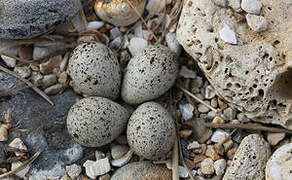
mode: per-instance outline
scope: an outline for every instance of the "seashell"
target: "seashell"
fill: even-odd
[[[94,6],[95,11],[98,16],[104,21],[108,22],[116,26],[127,26],[136,22],[139,18],[143,14],[145,6],[147,0],[98,0],[97,1]],[[136,12],[131,6],[131,5],[136,8]],[[129,1],[131,4],[127,2]]]

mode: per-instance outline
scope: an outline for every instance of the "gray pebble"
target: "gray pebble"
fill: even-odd
[[[111,155],[113,159],[118,159],[122,157],[122,156],[128,152],[129,148],[128,146],[124,145],[114,145],[111,149]]]
[[[262,3],[260,1],[256,0],[242,0],[241,4],[241,8],[248,13],[255,14],[260,14],[262,6]]]

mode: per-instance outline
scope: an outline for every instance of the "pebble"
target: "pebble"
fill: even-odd
[[[237,44],[237,41],[235,33],[228,25],[224,24],[223,28],[221,29],[219,33],[222,40],[228,43],[233,44]]]
[[[57,83],[57,76],[54,74],[49,74],[51,75],[47,75],[43,76],[42,80],[41,81],[41,86],[45,88],[53,85]]]
[[[110,32],[111,38],[114,39],[118,37],[122,36],[122,34],[119,29],[118,27],[115,27],[111,29]]]
[[[233,145],[233,141],[231,139],[227,140],[223,145],[225,153],[226,152],[227,152],[231,149]]]
[[[207,115],[208,119],[213,119],[216,115],[217,113],[214,111],[209,111]]]
[[[110,175],[109,174],[105,174],[105,175],[99,177],[99,180],[110,180]]]
[[[241,12],[242,11],[241,6],[241,0],[228,0],[228,4],[233,10],[237,12]]]
[[[15,67],[16,63],[16,59],[6,56],[2,55],[1,56],[2,59],[8,67]]]
[[[158,15],[163,12],[164,9],[166,5],[166,0],[149,0],[147,5],[146,8],[149,12],[150,14],[154,15]]]
[[[18,177],[23,179],[28,172],[30,168],[30,166],[26,166],[24,169],[16,173],[15,175],[18,176]],[[11,167],[12,171],[13,170],[23,165],[23,163],[19,161],[15,162],[12,162]]]
[[[66,71],[63,72],[59,75],[58,82],[62,84],[66,83],[68,78],[68,75]]]
[[[194,73],[194,71],[189,69],[185,66],[182,66],[179,73],[180,76],[186,78],[195,79],[197,76],[195,71]]]
[[[186,119],[186,121],[191,119],[193,116],[193,114],[194,108],[192,104],[186,103],[188,104],[179,104],[179,108],[182,115],[184,119],[185,121]]]
[[[214,166],[215,172],[217,176],[221,176],[224,175],[225,169],[227,164],[225,159],[220,159],[214,162]]]
[[[31,79],[32,83],[36,86],[40,86],[42,83],[43,76],[38,72],[32,72]]]
[[[111,166],[108,158],[104,158],[96,161],[87,160],[83,165],[85,167],[85,171],[87,176],[93,179],[96,179],[97,176],[103,175],[107,173],[111,170]]]
[[[115,145],[111,147],[111,155],[113,159],[118,159],[120,158],[128,152],[129,148],[128,146],[124,145]]]
[[[236,118],[236,110],[235,110],[230,107],[226,108],[223,112],[223,113],[226,117],[228,120],[232,120]]]
[[[132,55],[133,56],[134,56],[140,53],[143,49],[147,47],[148,43],[148,41],[144,40],[146,39],[135,37],[133,37],[130,41],[128,47],[129,50]]]
[[[260,14],[262,6],[262,3],[260,1],[256,0],[242,0],[241,4],[241,8],[248,13],[255,14]]]
[[[114,40],[110,42],[109,47],[109,48],[114,49],[118,49],[122,46],[122,42],[123,40],[121,36],[118,37],[114,39]]]
[[[198,109],[199,112],[202,113],[206,113],[210,111],[210,109],[206,106],[203,104],[199,104]]]
[[[22,150],[26,152],[28,151],[28,149],[21,139],[20,138],[16,138],[7,146],[14,148],[18,148],[16,149]],[[15,150],[15,155],[18,156],[24,155],[26,153],[16,152]]]
[[[268,161],[266,167],[266,175],[265,173],[266,180],[291,180],[292,178],[292,173],[291,175],[292,167],[292,143],[288,143],[290,144],[286,144],[277,149],[272,155]]]
[[[206,159],[208,158],[204,155],[200,154],[198,156],[197,154],[194,158],[193,162],[196,164],[200,163]]]
[[[218,103],[216,98],[212,98],[211,103],[210,103],[213,108],[217,108],[218,107]]]
[[[196,149],[201,147],[198,141],[194,141],[190,143],[187,147],[187,149],[191,150],[192,149]]]
[[[250,122],[250,119],[247,118],[245,114],[241,112],[242,113],[237,113],[236,117],[240,122],[247,123],[245,122]]]
[[[69,176],[71,179],[75,179],[81,174],[82,170],[81,166],[80,166],[76,164],[73,164],[69,166],[66,166],[66,171]]]
[[[65,176],[62,176],[60,180],[71,180],[70,177],[66,176],[68,175],[63,175]]]
[[[49,95],[52,95],[57,94],[64,88],[62,84],[56,84],[54,85],[49,87],[44,90],[45,93]]]
[[[181,166],[178,166],[178,171],[180,179],[181,178],[187,178],[189,175],[188,171],[185,167]],[[166,164],[166,167],[171,170],[172,170],[172,161],[168,161]]]
[[[122,158],[112,160],[111,162],[112,166],[119,167],[121,167],[128,163],[131,159],[133,155],[134,152],[131,150],[129,150],[126,154],[121,157]]]
[[[211,158],[208,158],[204,159],[201,163],[201,172],[206,175],[212,175],[215,171],[214,166],[214,162]]]
[[[206,99],[210,99],[214,98],[216,94],[215,95],[215,91],[214,88],[210,85],[208,85],[205,90],[205,97]]]
[[[165,39],[168,47],[178,56],[180,55],[182,51],[182,47],[178,42],[176,38],[176,34],[174,33],[169,33],[171,32],[167,33]]]
[[[95,156],[96,160],[99,160],[105,158],[105,153],[102,152],[97,150],[96,152],[95,150]]]
[[[45,58],[53,55],[59,51],[65,50],[65,47],[66,43],[64,42],[53,42],[49,43],[36,43],[34,44],[33,53],[33,59],[36,60],[44,59]],[[52,35],[54,36],[49,36],[49,38],[56,39],[61,39],[64,37],[60,36]],[[56,48],[57,47],[59,48]]]
[[[276,145],[285,138],[285,133],[268,133],[267,138],[268,141],[270,145],[274,146]]]
[[[223,124],[224,122],[224,120],[222,118],[215,115],[214,119],[213,117],[212,123],[219,124]],[[209,111],[208,115],[210,113]],[[210,111],[213,112],[215,111]]]
[[[252,134],[247,136],[243,139],[234,156],[231,166],[228,167],[225,174],[223,178],[223,180],[240,180],[253,179],[257,179],[261,180],[265,178],[265,172],[264,170],[269,157],[270,157],[271,153],[271,151],[269,145],[260,135],[256,134]]]
[[[104,26],[104,22],[102,21],[91,21],[90,23],[89,21],[86,29],[89,30],[94,30],[99,29]]]
[[[213,160],[215,161],[219,159],[220,159],[220,157],[215,148],[213,145],[208,145],[207,148],[205,155],[208,157],[209,157]]]
[[[217,129],[213,134],[211,138],[211,141],[217,143],[221,142],[222,140],[226,139],[226,138],[228,135],[229,134],[225,131],[221,129]]]
[[[62,57],[60,54],[59,56],[55,56],[49,59],[48,61],[41,64],[40,63],[39,69],[42,74],[47,75],[54,73],[58,73],[60,70],[60,65],[62,62]]]
[[[16,67],[14,68],[14,72],[20,76],[20,77],[24,78],[24,79],[29,77],[31,74],[31,69],[29,67],[25,66],[21,67]]]
[[[247,14],[246,17],[247,23],[250,28],[254,31],[256,32],[260,32],[264,31],[268,29],[268,23],[266,19],[262,16],[253,15],[251,14]]]

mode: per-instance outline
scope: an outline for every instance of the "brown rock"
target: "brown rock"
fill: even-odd
[[[267,138],[268,141],[270,145],[274,146],[278,144],[279,142],[285,138],[285,133],[268,133]]]
[[[207,148],[205,155],[208,157],[213,158],[211,159],[215,161],[219,159],[220,159],[220,157],[216,151],[214,147],[215,146],[208,145]]]
[[[208,158],[204,155],[196,155],[194,158],[193,162],[196,164],[201,162],[205,159]]]

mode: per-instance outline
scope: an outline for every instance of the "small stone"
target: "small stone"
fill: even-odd
[[[212,121],[212,123],[219,124],[223,124],[224,122],[224,121],[221,117],[215,116]],[[213,112],[212,110],[211,112]]]
[[[61,84],[56,84],[54,85],[49,87],[44,90],[45,93],[49,95],[53,95],[58,93],[63,89],[63,85]]]
[[[222,40],[228,43],[233,44],[237,44],[237,41],[235,33],[228,25],[224,24],[223,28],[221,29],[219,33]]]
[[[178,171],[180,179],[181,178],[187,178],[189,175],[188,171],[185,167],[181,166],[178,166]],[[168,161],[166,164],[166,167],[171,170],[172,170],[173,166],[172,165],[172,161]]]
[[[203,174],[208,175],[212,175],[215,171],[214,166],[214,162],[211,158],[207,158],[201,162],[201,170]]]
[[[68,175],[63,175],[65,176],[62,176],[60,180],[71,180],[70,177],[66,176]]]
[[[96,161],[87,160],[83,165],[85,167],[86,175],[91,178],[94,179],[96,179],[97,176],[103,175],[109,172],[111,168],[110,163],[108,158],[104,158]]]
[[[60,68],[60,65],[62,61],[62,56],[56,56],[51,58],[50,58],[47,62],[40,64],[40,72],[45,75],[51,74],[54,73],[59,72]]]
[[[213,108],[217,108],[218,107],[218,103],[216,98],[213,98],[211,101],[211,105]]]
[[[66,71],[63,72],[59,75],[58,82],[62,84],[66,83],[68,78],[68,75]]]
[[[114,39],[118,37],[122,36],[122,34],[119,29],[118,27],[114,27],[116,28],[112,28],[110,31],[111,38]]]
[[[14,72],[20,76],[20,77],[24,78],[24,79],[29,77],[31,75],[31,71],[29,67],[25,66],[21,67],[16,67],[14,68]]]
[[[232,120],[235,119],[236,115],[236,111],[230,107],[228,107],[228,108],[223,111],[225,112],[223,112],[226,117],[228,120]]]
[[[141,38],[140,38],[135,37],[131,39],[128,48],[131,54],[134,56],[136,55],[144,49],[148,44],[148,43],[145,39]]]
[[[244,113],[238,113],[236,117],[240,122],[242,122],[247,123],[245,122],[250,122],[250,118],[249,120]]]
[[[102,21],[91,21],[90,23],[89,21],[86,29],[89,30],[94,30],[99,29],[104,26],[104,22]]]
[[[242,0],[228,0],[228,4],[233,10],[237,12],[241,12],[242,11],[241,6],[241,2],[240,1]]]
[[[40,69],[39,65],[31,64],[29,66],[32,70],[32,71],[36,72],[40,71]]]
[[[112,166],[119,167],[121,167],[125,165],[130,161],[133,156],[134,152],[131,150],[130,150],[125,154],[121,157],[122,158],[112,160],[111,162]]]
[[[221,7],[226,7],[227,5],[227,0],[213,0],[214,4],[215,4]]]
[[[193,105],[188,103],[189,104],[179,104],[179,108],[182,115],[184,119],[185,121],[186,119],[186,121],[191,119],[193,117],[193,113],[194,109]]]
[[[176,38],[176,34],[174,33],[167,33],[165,39],[168,47],[178,56],[179,56],[182,51],[182,47],[181,46],[178,42]]]
[[[242,0],[241,4],[241,8],[248,13],[255,14],[260,14],[262,6],[262,3],[260,1],[256,0]]]
[[[205,155],[199,154],[201,155],[196,155],[194,158],[193,162],[196,164],[200,163],[201,162],[207,158]]]
[[[274,146],[278,144],[279,142],[285,138],[285,133],[268,133],[267,138],[268,141],[270,145]]]
[[[146,8],[149,12],[150,14],[157,15],[161,13],[162,13],[162,12],[164,9],[166,5],[166,0],[149,0],[147,5]]]
[[[57,76],[54,74],[49,74],[51,75],[47,75],[43,76],[41,83],[41,86],[45,88],[53,85],[57,83]]]
[[[7,56],[1,55],[1,57],[5,63],[8,67],[15,67],[16,63],[16,59],[12,58]]]
[[[105,174],[105,175],[99,177],[99,180],[110,180],[110,175],[109,174]]]
[[[215,172],[217,176],[222,176],[224,174],[225,170],[227,164],[225,159],[220,159],[214,162],[214,166]]]
[[[63,50],[65,50],[66,44],[67,43],[61,42],[55,42],[51,43],[37,43],[34,45],[33,54],[33,59],[36,60],[40,60],[53,55],[57,52]],[[49,38],[62,38],[64,37],[56,36],[49,36]],[[56,48],[57,47],[59,48]]]
[[[182,130],[179,132],[180,136],[180,137],[185,138],[187,138],[191,136],[192,132],[192,130]]]
[[[31,77],[32,75],[31,79],[32,83],[36,86],[40,86],[42,83],[43,76],[38,72],[32,72],[32,73]]]
[[[267,21],[263,16],[259,16],[250,14],[247,14],[246,17],[247,23],[250,28],[254,31],[257,32],[261,32],[267,30],[268,26],[268,22]]]
[[[113,159],[118,159],[120,158],[128,152],[129,148],[128,146],[124,145],[114,145],[111,149],[111,155]]]
[[[76,164],[73,164],[69,166],[66,166],[66,171],[70,178],[73,179],[77,178],[80,174],[82,171],[82,170],[81,166],[80,166]]]
[[[228,159],[232,160],[238,148],[236,147],[232,147],[234,148],[229,149],[227,153],[227,155]]]
[[[213,119],[216,115],[217,113],[214,111],[209,111],[207,115],[208,117],[208,119]]]
[[[223,144],[224,150],[226,152],[227,152],[231,149],[233,145],[233,141],[230,139],[228,140],[226,140],[228,141]]]
[[[187,148],[187,149],[191,150],[192,149],[196,149],[201,147],[199,143],[197,142],[199,141],[194,141],[188,145]]]
[[[207,148],[205,155],[208,157],[209,157],[213,160],[215,161],[216,160],[220,159],[220,157],[218,153],[216,151],[214,147],[215,146],[208,145]]]
[[[30,168],[30,166],[26,166],[24,169],[16,173],[15,175],[18,176],[18,177],[23,179],[29,170]],[[12,171],[13,170],[23,165],[23,163],[19,161],[15,162],[13,162],[11,166]]]
[[[221,142],[222,140],[226,139],[226,138],[228,135],[228,133],[221,129],[217,129],[213,134],[211,138],[211,141],[217,143]]]
[[[206,113],[210,111],[210,109],[206,106],[203,104],[199,104],[198,109],[199,112],[202,113]]]
[[[181,77],[195,79],[197,77],[195,72],[189,69],[185,66],[182,66],[180,71],[179,74]]]
[[[109,48],[114,49],[118,49],[122,46],[122,42],[123,40],[121,36],[118,37],[114,39],[114,40],[110,42],[109,47]]]
[[[16,138],[7,146],[21,150],[25,152],[29,151],[28,150],[24,143],[23,142],[20,138]],[[26,153],[16,152],[15,151],[15,155],[18,156],[24,155]]]
[[[218,98],[218,104],[221,110],[223,110],[227,108],[228,107],[227,103],[226,103],[220,98]]]
[[[206,99],[210,99],[214,98],[216,94],[215,93],[214,88],[210,85],[208,85],[205,90],[205,97]]]
[[[95,156],[96,160],[99,160],[105,158],[105,154],[103,152],[99,151],[95,151]]]

